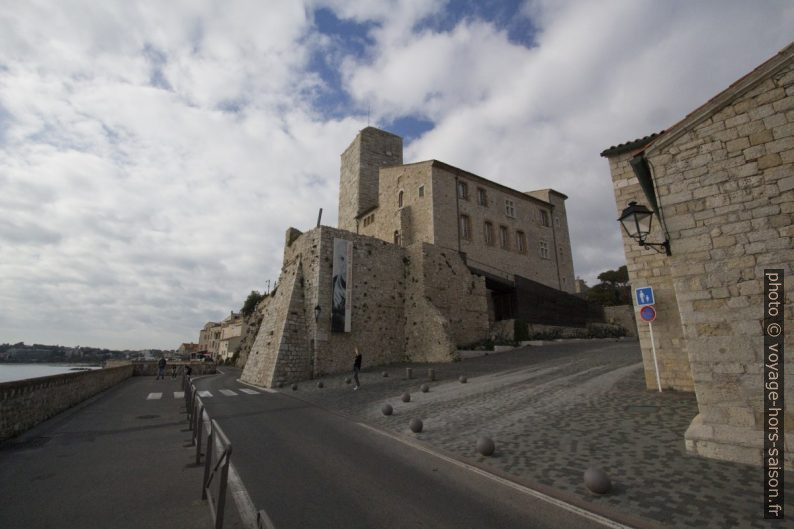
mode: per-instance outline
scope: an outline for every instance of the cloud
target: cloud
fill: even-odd
[[[598,272],[621,265],[623,257],[607,163],[597,156],[602,148],[665,128],[787,44],[794,15],[785,1],[751,5],[741,2],[506,2],[498,12],[466,1],[428,2],[423,0],[272,2],[241,1],[99,2],[73,0],[66,3],[22,2],[0,8],[0,269],[0,340],[114,347],[177,347],[181,341],[196,340],[201,325],[241,306],[248,292],[278,278],[286,228],[311,228],[322,206],[324,224],[336,224],[339,156],[365,122],[368,107],[373,123],[391,124],[406,137],[406,162],[434,157],[521,190],[553,187],[567,194],[576,272],[592,281]]]

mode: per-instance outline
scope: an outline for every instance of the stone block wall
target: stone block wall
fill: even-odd
[[[285,260],[277,292],[266,308],[263,319],[241,379],[254,384],[267,386],[351,370],[354,346],[362,352],[364,367],[408,360],[425,361],[449,361],[454,358],[456,343],[452,337],[473,341],[487,337],[488,322],[484,280],[472,275],[456,253],[437,249],[431,245],[415,244],[405,248],[378,239],[328,227],[320,227],[298,236],[285,251]],[[331,333],[333,242],[336,237],[353,242],[352,277],[352,326],[350,333]],[[315,306],[321,308],[315,322]]]
[[[631,305],[621,305],[619,306],[611,306],[603,308],[606,323],[615,324],[626,330],[627,336],[637,336],[637,325],[634,307]]]
[[[63,374],[27,380],[0,383],[0,441],[14,437],[86,399],[119,383],[133,375],[133,365]]]
[[[658,317],[653,324],[657,359],[662,389],[693,391],[694,385],[687,348],[678,307],[678,298],[673,282],[667,257],[652,250],[646,250],[623,233],[623,241],[632,294],[635,288],[649,286],[653,287]],[[631,153],[625,153],[609,159],[616,202],[616,219],[631,200],[648,205],[647,201],[630,165]],[[639,339],[643,358],[646,387],[655,390],[657,385],[648,325],[638,317],[638,307],[634,307],[636,324],[635,331]],[[649,241],[663,241],[665,236],[655,215]],[[615,229],[623,231],[616,221]],[[685,297],[690,294],[682,291],[681,296]]]
[[[785,67],[771,73],[683,133],[651,147],[647,154],[654,171],[659,197],[672,242],[671,279],[677,292],[684,336],[687,340],[700,413],[686,434],[688,448],[704,455],[757,463],[761,462],[763,398],[763,270],[775,268],[784,270],[786,293],[785,321],[794,323],[794,69],[791,58]],[[786,432],[794,432],[794,412],[785,413]],[[791,350],[794,325],[786,326],[785,345]],[[791,467],[794,444],[787,441],[787,465]],[[786,357],[785,371],[791,374],[794,364],[791,354]],[[793,403],[794,390],[787,384],[785,398]]]
[[[476,342],[487,337],[489,330],[487,291],[484,278],[471,274],[457,252],[425,243],[417,243],[408,248],[408,265],[406,273],[406,349],[407,359],[423,362],[440,362],[453,360],[458,347]]]
[[[794,45],[755,69],[646,146],[644,153],[652,172],[666,234],[659,230],[659,218],[650,240],[661,241],[668,233],[672,255],[668,257],[640,248],[623,236],[632,286],[654,285],[659,316],[653,326],[663,358],[673,360],[683,382],[685,352],[699,409],[685,435],[686,449],[705,456],[756,464],[762,462],[763,424],[763,270],[782,269],[785,275],[786,305],[784,321],[794,322],[794,118]],[[609,157],[619,212],[630,199],[647,204],[627,163],[633,152]],[[786,468],[791,468],[794,461],[794,414],[788,410],[784,417],[786,435]],[[648,341],[644,323],[637,322],[647,373]],[[671,384],[671,364],[665,360],[662,367],[663,386]],[[794,325],[786,325],[785,346],[791,351]],[[794,367],[791,354],[784,358],[786,379]],[[786,383],[785,398],[791,403],[794,393],[791,383]]]
[[[379,172],[380,167],[385,166],[402,164],[402,137],[371,127],[365,127],[357,136],[341,156],[340,185],[339,193],[338,228],[356,232],[356,218],[360,213],[378,206]]]

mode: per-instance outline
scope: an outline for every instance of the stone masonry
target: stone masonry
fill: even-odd
[[[402,247],[374,238],[323,226],[299,235],[290,228],[279,287],[266,307],[263,320],[242,375],[243,381],[270,387],[274,385],[351,370],[354,345],[363,352],[363,367],[409,360],[442,362],[452,360],[459,345],[487,338],[488,322],[484,280],[471,274],[456,252],[447,251],[422,243]],[[331,333],[332,272],[333,242],[335,238],[353,241],[352,278],[352,328],[350,333]],[[315,306],[321,309],[315,322]]]
[[[436,160],[403,164],[400,138],[371,126],[361,131],[342,156],[339,205],[339,227],[405,246],[420,241],[463,253],[469,266],[511,282],[518,275],[573,294],[575,280],[565,204],[566,195],[550,189],[521,192]]]
[[[627,161],[634,155],[643,154],[651,168],[662,219],[654,218],[656,227],[650,241],[670,240],[672,257],[642,249],[624,236],[624,244],[632,286],[654,285],[659,316],[654,324],[663,387],[696,391],[699,412],[685,434],[687,449],[704,456],[758,464],[762,462],[763,422],[763,270],[782,269],[785,275],[785,347],[791,350],[794,331],[794,182],[794,45],[789,46],[653,140],[631,144],[629,149],[612,148],[601,154],[609,158],[618,212],[631,200],[648,204]],[[784,418],[786,435],[786,468],[792,468],[794,449],[794,413],[787,411]],[[647,325],[638,322],[648,387],[656,385],[649,374]],[[786,373],[785,399],[791,403],[794,391]],[[790,354],[785,357],[784,372],[791,373],[794,363]]]

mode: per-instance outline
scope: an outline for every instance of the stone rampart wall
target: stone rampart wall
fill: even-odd
[[[133,365],[62,374],[26,380],[0,383],[0,440],[4,440],[18,435],[38,424],[92,396],[113,386],[133,375]]]
[[[622,305],[616,306],[603,307],[604,315],[606,323],[609,323],[619,325],[626,330],[627,336],[637,336],[637,323],[635,315],[635,310],[633,305]]]

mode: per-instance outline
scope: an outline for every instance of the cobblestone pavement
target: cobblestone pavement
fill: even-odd
[[[571,494],[593,507],[617,511],[672,528],[768,528],[762,514],[762,469],[752,466],[700,458],[685,453],[683,434],[698,410],[694,394],[672,391],[659,392],[645,390],[638,342],[599,340],[563,343],[499,353],[448,364],[404,364],[385,368],[367,370],[361,374],[362,387],[357,391],[345,383],[345,374],[325,378],[322,390],[312,381],[303,382],[294,394],[387,431],[410,436],[465,461],[512,476],[518,482],[531,486],[538,484]],[[583,485],[583,472],[591,465],[603,467],[613,480],[613,492],[603,496],[592,495]],[[479,435],[490,435],[498,448],[493,457],[481,457],[474,448]],[[408,421],[415,416],[424,420],[424,432],[414,435],[408,428]],[[394,407],[394,415],[385,417],[379,409],[386,401]],[[427,383],[427,368],[433,367],[437,381]],[[400,397],[405,390],[411,392],[411,401],[405,404]],[[431,385],[428,393],[419,392],[422,382]],[[412,367],[413,379],[407,379],[405,367]],[[468,378],[467,384],[457,381],[462,374]],[[786,489],[794,491],[794,484],[786,482]]]

